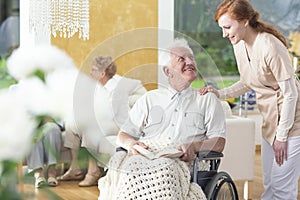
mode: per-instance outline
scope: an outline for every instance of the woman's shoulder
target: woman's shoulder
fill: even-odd
[[[282,56],[287,54],[285,53],[288,53],[287,49],[283,43],[277,38],[272,34],[264,32],[262,33],[260,33],[258,37],[259,37],[257,42],[256,47],[258,54],[265,57],[265,60],[267,57]]]
[[[274,40],[278,40],[273,34],[266,32],[259,32],[258,34],[258,38],[260,38],[266,40],[273,41]]]
[[[263,33],[259,33],[257,37],[258,37],[258,40],[257,45],[261,47],[263,47],[263,49],[265,49],[269,47],[269,48],[284,47],[283,43],[277,38],[273,34],[265,32],[261,32]]]

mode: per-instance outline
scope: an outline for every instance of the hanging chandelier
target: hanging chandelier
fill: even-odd
[[[47,35],[51,34],[55,37],[59,36],[65,38],[71,38],[74,34],[78,32],[78,37],[84,40],[89,40],[89,0],[30,0],[29,11],[29,21],[30,31],[36,34],[42,34]]]

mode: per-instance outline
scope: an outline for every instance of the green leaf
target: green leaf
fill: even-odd
[[[37,77],[44,82],[45,82],[45,74],[42,70],[38,69],[39,70],[34,71],[32,75]]]
[[[2,187],[0,184],[0,199],[7,200],[21,200],[22,198],[21,194],[18,193],[14,187]]]
[[[15,185],[17,182],[17,176],[16,174],[18,163],[17,161],[5,160],[0,162],[0,178],[1,176],[0,183],[0,187],[5,188],[12,186],[10,185]]]
[[[6,60],[4,59],[0,59],[0,89],[8,88],[9,86],[17,83],[17,80],[16,80],[8,73],[7,64]]]

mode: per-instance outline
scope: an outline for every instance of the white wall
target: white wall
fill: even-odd
[[[168,44],[170,44],[174,37],[174,1],[172,0],[159,0],[158,3],[158,30],[159,28],[158,35],[158,49],[162,49],[166,48]],[[166,85],[167,81],[166,77],[162,70],[161,71],[161,66],[158,65],[158,79],[159,87],[162,85]],[[160,57],[158,57],[158,63],[160,63]]]

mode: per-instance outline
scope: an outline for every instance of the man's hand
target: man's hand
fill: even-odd
[[[184,152],[183,156],[180,157],[181,162],[182,161],[189,162],[195,159],[196,156],[194,148],[192,144],[183,144],[185,145],[180,145],[179,150],[183,151]]]
[[[124,132],[119,132],[117,138],[117,144],[119,145],[127,150],[128,155],[139,154],[140,154],[133,146],[137,144],[146,149],[150,148],[143,143],[139,141],[138,141],[132,136]]]
[[[184,144],[179,147],[179,150],[181,150],[185,153],[184,154],[181,158],[180,156],[180,160],[187,162],[189,162],[195,159],[196,155],[199,151],[211,151],[222,152],[224,148],[225,144],[225,139],[221,137],[214,137],[216,138],[212,138],[201,141],[189,143],[190,144]]]
[[[145,149],[146,149],[150,148],[143,143],[138,141],[136,141],[132,142],[129,146],[128,151],[128,155],[136,155],[141,154],[132,146],[137,145],[138,145]]]
[[[275,159],[278,165],[281,166],[283,163],[285,159],[286,162],[287,158],[287,142],[281,142],[277,140],[275,140],[273,144],[273,148],[275,157]]]

